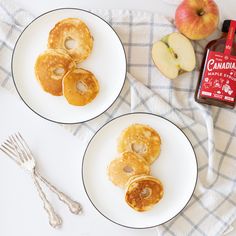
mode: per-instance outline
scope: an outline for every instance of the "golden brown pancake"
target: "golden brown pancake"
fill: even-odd
[[[97,95],[99,91],[99,85],[97,80],[93,74],[89,71],[83,69],[79,69],[75,68],[67,73],[64,77],[63,80],[63,94],[67,100],[71,105],[79,106],[83,106],[91,102]]]
[[[155,204],[156,204],[162,199],[163,195],[164,192],[162,183],[159,180],[152,176],[146,175],[138,175],[140,176],[135,176],[131,177],[127,184],[125,195],[125,200],[129,206],[133,208],[135,210],[140,212],[147,211],[153,208]]]
[[[48,43],[48,48],[56,49],[58,48],[66,50],[71,57],[77,62],[81,62],[85,60],[90,54],[92,50],[93,46],[93,38],[87,26],[83,21],[78,18],[67,18],[58,22],[50,32],[49,34]]]
[[[60,49],[54,50],[49,49],[39,55],[36,61],[35,66],[35,74],[37,79],[41,85],[44,90],[49,93],[56,96],[61,96],[62,94],[62,80],[64,75],[71,69],[77,65],[73,62],[73,60],[64,50]]]
[[[149,174],[150,172],[150,168],[147,162],[140,156],[133,152],[123,152],[119,158],[113,160],[110,164],[108,168],[108,175],[110,180],[116,185],[123,188],[129,179],[131,177],[135,175],[144,174]]]
[[[150,164],[154,162],[156,160],[160,153],[161,139],[158,133],[152,128],[146,125],[138,124],[133,124],[124,130],[121,135],[118,142],[118,151],[122,153],[122,152],[127,151],[131,151],[135,152],[141,156]]]

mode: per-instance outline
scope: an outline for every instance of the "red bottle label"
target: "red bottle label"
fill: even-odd
[[[236,98],[236,56],[230,56],[231,52],[236,28],[236,21],[231,21],[225,49],[224,53],[212,51],[208,51],[206,58],[205,66],[205,70],[203,74],[203,78],[201,83],[200,94],[201,97],[206,97],[218,100],[234,103]]]
[[[206,59],[206,63],[205,70],[203,78],[201,85],[200,96],[202,97],[206,97],[220,100],[234,103],[236,95],[236,57],[224,54],[219,52],[209,51]]]

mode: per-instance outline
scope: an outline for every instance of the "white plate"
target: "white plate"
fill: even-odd
[[[126,59],[124,49],[118,36],[108,23],[99,17],[84,10],[67,8],[65,9],[59,9],[48,12],[40,16],[28,25],[18,39],[13,53],[12,62],[12,72],[15,84],[19,94],[25,103],[35,112],[39,115],[49,120],[61,123],[77,123],[86,121],[95,118],[109,108],[114,102],[121,92],[125,80],[126,70]],[[94,38],[94,47],[91,54],[80,66],[93,72],[98,80],[100,85],[100,91],[97,97],[89,104],[83,107],[78,107],[70,105],[63,96],[59,97],[55,97],[43,91],[36,79],[34,73],[34,66],[37,56],[46,49],[48,36],[49,32],[58,21],[70,17],[77,17],[83,20],[88,26]]]
[[[123,226],[134,228],[147,228],[156,226],[165,223],[177,215],[186,205],[190,199],[194,191],[197,179],[197,163],[195,154],[191,144],[185,135],[179,128],[169,121],[156,115],[145,113],[134,113],[124,115],[114,119],[101,128],[94,136],[91,140],[84,155],[82,167],[82,176],[85,190],[90,200],[96,209],[104,216],[113,222]],[[141,213],[135,211],[127,205],[124,199],[124,191],[111,183],[108,178],[107,173],[107,167],[112,159],[117,158],[117,140],[122,130],[134,123],[138,123],[147,124],[154,128],[160,134],[162,141],[161,152],[160,156],[154,163],[151,168],[151,174],[161,180],[164,186],[164,194],[163,198],[152,210]]]

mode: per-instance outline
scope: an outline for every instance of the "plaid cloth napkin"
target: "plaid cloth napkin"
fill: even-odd
[[[197,154],[199,175],[196,190],[191,200],[185,209],[179,215],[169,222],[157,228],[157,235],[177,235],[181,236],[188,235],[205,235],[210,236],[223,235],[230,227],[236,216],[236,120],[236,110],[229,110],[199,105],[194,100],[194,93],[199,72],[199,65],[202,59],[204,48],[207,42],[203,41],[193,43],[197,55],[198,67],[194,72],[185,74],[173,81],[164,78],[154,66],[150,55],[152,43],[167,34],[176,31],[172,20],[157,14],[139,11],[119,10],[94,10],[93,12],[99,15],[112,25],[121,38],[127,54],[129,73],[123,90],[120,96],[111,108],[101,116],[91,121],[78,125],[63,125],[79,139],[80,144],[85,146],[96,130],[112,118],[125,113],[137,111],[144,111],[154,113],[164,117],[172,121],[181,128],[191,141]],[[0,85],[16,93],[12,81],[10,69],[11,56],[15,41],[23,28],[33,17],[25,10],[0,0]]]

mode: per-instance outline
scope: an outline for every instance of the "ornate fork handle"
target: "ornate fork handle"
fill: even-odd
[[[36,176],[33,172],[32,175],[32,177],[35,185],[39,194],[39,195],[43,202],[44,206],[44,208],[48,214],[49,220],[50,225],[54,228],[58,228],[62,223],[62,219],[56,214],[54,209],[50,203],[47,199],[46,196],[43,191],[41,187],[36,178]]]
[[[77,214],[81,213],[82,209],[81,205],[77,202],[73,200],[68,196],[62,192],[60,191],[54,186],[50,183],[43,177],[41,175],[38,171],[35,171],[35,175],[53,192],[57,195],[59,199],[67,205],[69,209],[73,214]]]

